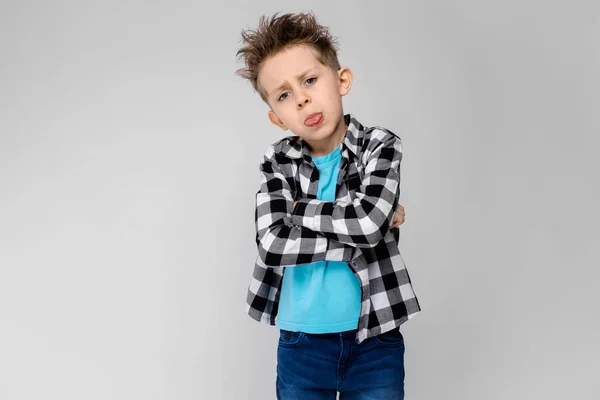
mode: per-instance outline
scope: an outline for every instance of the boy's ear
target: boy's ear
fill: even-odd
[[[284,130],[288,130],[287,126],[286,126],[280,118],[271,110],[269,110],[268,115],[268,117],[271,122],[272,123],[277,126]]]
[[[341,96],[345,96],[350,90],[352,85],[353,78],[353,74],[349,67],[343,67],[338,71],[339,83],[339,92]]]

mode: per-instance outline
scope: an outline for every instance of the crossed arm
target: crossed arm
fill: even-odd
[[[399,203],[398,203],[391,227],[392,228],[398,227],[404,223],[405,215],[405,209],[403,205]],[[296,204],[298,201],[297,200],[293,202],[292,208],[294,208]]]
[[[366,158],[363,178],[352,202],[335,201],[331,202],[314,199],[300,199],[294,202],[291,189],[269,148],[260,166],[261,176],[261,186],[256,195],[256,239],[260,259],[268,266],[289,266],[325,260],[348,261],[345,257],[352,252],[343,251],[353,247],[374,247],[383,239],[392,224],[398,203],[400,178],[400,163],[402,156],[401,140],[395,136],[388,134],[381,136],[372,136],[370,148],[365,152]]]

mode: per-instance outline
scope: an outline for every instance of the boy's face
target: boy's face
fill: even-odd
[[[289,129],[307,141],[311,147],[319,151],[333,150],[329,144],[338,145],[347,131],[343,121],[342,97],[349,92],[352,82],[352,74],[349,68],[341,68],[338,72],[320,63],[313,48],[305,45],[296,45],[280,52],[266,60],[259,71],[258,78],[259,87],[263,92],[271,109],[268,114],[270,121],[285,130]]]

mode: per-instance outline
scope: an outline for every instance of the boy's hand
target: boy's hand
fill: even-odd
[[[393,222],[391,226],[393,228],[397,227],[400,225],[404,223],[405,217],[405,211],[404,207],[400,204],[398,204],[398,206],[396,212],[395,211]]]
[[[404,223],[405,219],[405,208],[399,203],[396,211],[394,215],[393,222],[390,228],[394,228],[399,226]],[[293,209],[298,201],[294,201],[292,207]]]

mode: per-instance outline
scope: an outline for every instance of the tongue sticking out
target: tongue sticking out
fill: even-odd
[[[319,123],[322,117],[322,114],[319,113],[312,117],[306,120],[305,123],[307,125],[314,125]]]

